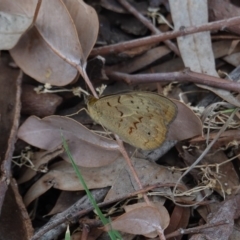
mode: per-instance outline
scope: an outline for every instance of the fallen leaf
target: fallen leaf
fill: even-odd
[[[122,215],[113,221],[112,221],[110,225],[105,226],[105,230],[108,230],[113,229],[133,234],[142,235],[146,235],[151,234],[156,231],[158,231],[163,232],[163,231],[167,226],[169,222],[169,215],[166,209],[162,206],[161,211],[160,213],[159,208],[158,208],[151,206],[141,206],[141,204],[138,208],[134,208],[134,209]]]
[[[185,66],[191,69],[192,71],[207,74],[213,76],[218,77],[216,70],[215,61],[211,44],[210,32],[203,32],[177,38],[179,49]],[[207,1],[196,1],[186,0],[180,2],[171,0],[169,0],[170,6],[175,29],[180,29],[180,27],[196,26],[207,23],[208,19]],[[228,91],[207,86],[198,84],[199,87],[210,90],[220,97],[232,104],[236,106],[240,106],[240,101],[237,99]],[[198,10],[201,9],[201,11]]]
[[[55,188],[67,191],[79,191],[84,189],[79,180],[71,164],[63,161],[52,165],[48,173],[47,173],[41,178],[33,184],[24,197],[24,202],[27,206],[35,199],[43,194],[52,187]],[[112,185],[116,178],[116,177],[124,166],[125,164],[124,159],[121,157],[111,164],[107,166],[96,168],[90,168],[78,167],[89,189],[94,189],[107,187]]]
[[[26,0],[12,1],[5,0],[1,0],[0,5],[0,10],[1,8],[0,15],[0,50],[8,50],[14,47],[17,43],[20,38],[24,33],[31,25],[33,21],[35,10],[37,3],[37,1]]]
[[[41,119],[34,116],[30,116],[23,124],[19,129],[18,133],[18,137],[26,142],[31,145],[42,149],[50,151],[55,149],[62,144],[61,133],[65,139],[68,143],[69,149],[73,157],[76,164],[80,166],[91,167],[98,167],[109,164],[113,162],[120,156],[120,152],[118,150],[118,146],[116,142],[107,138],[99,136],[83,126],[79,123],[71,119],[66,117],[56,116],[51,116]],[[65,153],[60,156],[67,161],[69,161],[68,157],[66,153]]]

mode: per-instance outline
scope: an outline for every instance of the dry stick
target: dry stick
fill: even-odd
[[[158,73],[140,74],[138,74],[132,75],[124,73],[118,72],[109,72],[111,71],[105,72],[108,76],[117,80],[123,80],[129,84],[136,83],[146,83],[146,80],[148,83],[159,82],[171,82],[175,81],[182,82],[187,82],[187,81],[208,86],[214,87],[231,91],[240,92],[240,83],[215,77],[201,73],[193,72],[189,70],[185,70],[181,72]]]
[[[78,202],[74,204],[74,213],[68,213],[71,212],[72,206],[65,210],[63,214],[59,213],[58,216],[63,215],[63,217],[56,217],[56,219],[54,215],[54,221],[49,222],[45,225],[39,229],[39,231],[35,233],[33,240],[39,239],[39,237],[43,235],[47,232],[63,223],[69,222],[73,222],[76,220],[73,220],[83,216],[95,209],[92,206],[88,208],[82,209],[82,204],[87,200],[86,198],[83,202],[83,199],[79,199]],[[176,185],[173,183],[167,183],[161,184],[157,183],[144,188],[145,189],[138,190],[132,193],[127,194],[123,196],[115,198],[116,199],[109,200],[98,204],[98,207],[105,207],[111,204],[139,195],[147,192],[156,188],[163,187],[173,187]],[[207,205],[211,203],[212,202],[206,201],[202,201],[204,202],[199,203],[199,205]],[[185,187],[182,185],[178,185],[178,187],[183,189],[184,191]],[[80,204],[77,203],[80,202]],[[75,206],[78,205],[78,207]]]
[[[85,69],[83,69],[80,65],[76,65],[76,67],[79,72],[82,76],[90,89],[94,97],[98,99],[99,98],[91,82],[88,77],[87,73],[86,73]]]
[[[42,0],[38,0],[34,14],[33,23],[32,21],[32,25],[31,28],[35,23],[39,12],[42,2]]]
[[[138,185],[140,190],[143,190],[143,187],[140,180],[128,155],[123,145],[123,143],[121,139],[115,133],[115,137],[117,142],[119,146],[119,149],[125,159],[128,166],[136,181]],[[159,239],[162,240],[166,240],[166,239],[163,232],[164,232],[160,224],[156,230],[158,233]],[[150,201],[146,193],[143,193],[143,197],[146,203],[150,206]]]
[[[5,150],[2,149],[2,157],[0,167],[1,171],[0,178],[0,213],[1,215],[2,208],[6,193],[9,188],[10,179],[12,174],[11,173],[11,167],[13,151],[15,142],[17,138],[16,136],[19,123],[20,116],[20,112],[21,108],[18,106],[20,105],[21,87],[23,72],[19,70],[19,74],[17,77],[14,88],[16,88],[16,93],[14,101],[15,101],[13,106],[14,106],[11,112],[11,129],[9,129],[8,136],[8,144]]]
[[[114,134],[117,142],[119,146],[119,149],[125,159],[127,164],[128,164],[128,166],[134,177],[134,178],[138,185],[140,190],[144,189],[143,188],[143,187],[138,176],[130,159],[123,145],[123,143],[121,139],[120,139],[118,135]],[[143,195],[145,201],[149,206],[150,204],[150,202],[145,192]]]
[[[65,231],[68,224],[66,223],[72,222],[76,223],[77,219],[73,216],[77,211],[78,213],[78,217],[80,217],[84,215],[82,214],[81,216],[81,211],[85,211],[85,209],[89,209],[89,208],[93,209],[91,202],[89,200],[87,195],[85,195],[79,200],[70,207],[64,211],[55,215],[50,219],[48,223],[47,223],[38,230],[35,233],[31,240],[37,240],[42,239],[40,240],[52,239],[57,235]],[[102,189],[92,190],[92,194],[96,201],[98,202],[102,201],[102,200],[107,193],[108,191],[107,187]]]
[[[212,223],[206,224],[202,226],[195,227],[187,229],[180,229],[171,233],[166,235],[166,239],[178,236],[185,234],[199,233],[200,232],[203,230],[204,230],[208,228],[217,227],[223,225],[228,224],[230,223],[226,220],[227,221],[221,221],[216,223]]]
[[[181,176],[178,180],[175,187],[174,186],[173,193],[173,202],[177,205],[183,207],[190,206],[194,206],[197,204],[188,205],[184,205],[176,203],[175,198],[175,193],[178,185],[184,176],[188,173],[201,161],[211,148],[216,142],[219,138],[220,136],[226,129],[229,125],[232,119],[235,114],[239,109],[240,108],[236,108],[232,113],[228,119],[218,133],[213,140],[202,153],[198,158]]]
[[[123,6],[133,15],[141,22],[150,30],[155,34],[159,34],[162,33],[159,29],[152,24],[146,17],[139,12],[130,4],[125,0],[118,0],[121,5]],[[166,41],[162,41],[177,55],[180,56],[180,53],[177,47],[174,43],[169,40],[164,40]]]
[[[134,177],[134,178],[138,185],[140,190],[143,190],[143,187],[140,180],[128,155],[123,145],[123,143],[122,141],[117,134],[114,134],[117,142],[119,146],[119,149],[126,161],[130,170]],[[166,240],[166,239],[163,232],[164,230],[160,227],[162,226],[158,226],[158,229],[155,230],[158,232],[159,238],[161,240]],[[143,193],[143,197],[146,203],[150,206],[151,206],[150,201],[146,193]]]
[[[111,54],[116,53],[122,52],[133,48],[156,43],[181,36],[188,35],[194,33],[205,31],[209,31],[214,30],[223,29],[230,26],[235,25],[240,23],[240,17],[235,17],[227,19],[226,19],[209,23],[203,25],[192,27],[182,27],[178,30],[168,32],[156,35],[146,37],[139,39],[126,42],[119,43],[93,49],[90,55],[90,56]]]

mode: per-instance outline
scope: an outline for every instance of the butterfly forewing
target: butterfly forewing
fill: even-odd
[[[90,101],[88,104],[89,115],[97,122],[119,136],[124,141],[138,148],[145,150],[149,150],[157,148],[165,141],[168,129],[168,125],[173,121],[176,115],[177,111],[176,105],[172,101],[165,97],[160,95],[148,92],[134,92],[130,93],[119,94],[107,96],[95,101]]]

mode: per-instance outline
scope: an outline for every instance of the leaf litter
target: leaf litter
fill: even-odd
[[[181,239],[182,234],[191,234],[188,239],[197,239],[201,237],[215,239],[231,239],[239,234],[234,222],[238,217],[239,159],[239,112],[228,122],[229,117],[234,108],[239,107],[239,69],[234,67],[239,66],[239,28],[237,24],[230,26],[230,21],[239,21],[239,19],[229,19],[239,15],[239,6],[223,0],[212,0],[207,3],[190,0],[180,4],[174,1],[169,1],[169,5],[164,1],[129,1],[130,7],[122,0],[116,1],[84,2],[79,0],[29,1],[22,0],[12,4],[5,0],[0,3],[1,24],[0,47],[8,52],[2,52],[0,78],[2,85],[7,73],[17,71],[9,58],[9,53],[23,74],[21,125],[18,130],[12,167],[13,176],[18,180],[19,188],[29,212],[35,212],[37,218],[32,217],[32,223],[28,220],[29,229],[53,209],[58,209],[46,225],[42,224],[40,229],[33,235],[33,231],[25,231],[24,239],[57,239],[64,230],[69,216],[73,223],[91,211],[84,194],[66,155],[62,150],[61,131],[67,140],[70,150],[88,185],[103,208],[112,219],[111,227],[129,234],[127,239],[133,239],[137,234],[145,238],[173,238]],[[107,83],[106,93],[113,94],[122,89],[129,90],[157,91],[173,98],[178,110],[177,117],[169,128],[166,141],[161,148],[151,151],[139,151],[128,145],[124,145],[140,182],[139,184],[121,156],[123,152],[111,133],[94,124],[90,118],[82,117],[80,122],[59,114],[69,108],[74,108],[82,100],[72,94],[74,88],[80,86],[97,97],[94,88]],[[173,32],[169,25],[173,25],[176,32],[180,29],[182,34],[175,35],[175,39],[167,39],[164,43],[146,41],[143,45],[134,45],[134,41],[139,41],[150,35],[150,31],[154,34]],[[37,95],[33,90],[40,83],[49,85],[52,90],[64,88],[67,92],[59,92]],[[7,172],[1,176],[0,190],[5,189],[4,176],[12,182],[10,171],[3,160],[0,167]],[[95,232],[97,220],[90,215],[91,239],[98,239],[99,233]],[[80,192],[79,199],[75,198],[64,205],[57,200],[61,198],[63,203],[71,196],[62,192]],[[19,202],[17,191],[12,183],[8,189],[14,189],[17,205],[22,214],[26,214],[23,204]],[[105,58],[100,64],[91,57],[97,52]],[[147,73],[141,83],[134,82],[130,79]],[[208,15],[214,23],[215,32],[209,32]],[[5,238],[9,239],[7,228],[1,224],[0,230]],[[159,24],[154,17],[163,15],[165,19],[165,24]],[[190,166],[204,153],[201,162],[191,170]],[[192,70],[183,72],[186,78],[183,82],[179,76],[184,67]],[[14,136],[5,141],[11,147],[15,142]],[[61,230],[53,231],[57,222],[63,226]],[[223,127],[227,128],[217,140],[216,136]],[[214,143],[207,153],[203,152],[212,141]],[[180,175],[189,170],[189,172],[179,183]],[[3,94],[3,101],[15,100]],[[18,122],[12,125],[12,131],[16,133]],[[4,205],[11,209],[17,209],[9,202]],[[7,156],[13,154],[13,147],[6,151]],[[157,83],[150,80],[154,73],[157,78]],[[88,61],[92,61],[91,68],[86,68]],[[131,49],[127,48],[128,42],[133,42]],[[198,84],[194,84],[191,78],[197,78]],[[84,238],[84,226],[79,235]],[[156,15],[148,8],[154,6]],[[27,145],[31,145],[31,151],[25,150]],[[233,84],[232,91],[225,86]],[[194,34],[187,35],[190,30],[195,30]],[[134,84],[126,86],[125,80]],[[203,27],[200,33],[198,26]],[[233,33],[225,32],[226,28]],[[88,88],[83,85],[84,79]],[[203,222],[201,226],[195,223]],[[214,79],[215,85],[210,84]],[[5,198],[9,198],[7,191]],[[141,202],[144,197],[145,203]]]

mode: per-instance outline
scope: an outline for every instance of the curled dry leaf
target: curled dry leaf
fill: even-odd
[[[75,191],[84,190],[71,164],[63,161],[55,164],[51,166],[50,171],[41,178],[35,183],[31,187],[28,191],[24,198],[25,205],[28,205],[35,199],[40,196],[44,193],[49,189],[53,187],[59,189],[69,191]],[[120,156],[116,161],[111,164],[107,166],[96,168],[88,168],[80,167],[79,169],[89,189],[94,189],[107,187],[112,185],[116,178],[116,177],[124,166],[124,159]]]
[[[180,141],[184,140],[189,139],[196,136],[202,135],[202,130],[203,128],[202,123],[198,116],[185,104],[179,101],[175,100],[173,100],[176,105],[177,105],[178,111],[176,119],[172,122],[171,126],[169,129],[167,140],[176,140]]]
[[[0,39],[0,50],[8,50],[14,47],[22,35],[31,25],[33,21],[35,9],[37,4],[37,1],[27,0],[11,1],[5,0],[1,0],[0,3]]]
[[[11,54],[15,61],[26,73],[40,82],[58,86],[66,85],[74,80],[77,76],[78,70],[85,76],[86,59],[96,39],[98,30],[98,23],[96,14],[92,8],[80,1],[74,1],[74,7],[77,13],[76,15],[82,14],[82,22],[86,23],[91,21],[91,34],[89,35],[89,30],[85,31],[85,28],[89,28],[89,24],[77,29],[82,33],[78,33],[73,21],[64,3],[60,0],[53,0],[51,1],[43,1],[39,11],[35,26],[31,30],[24,34],[17,45],[11,50]],[[80,20],[75,16],[76,20]],[[76,69],[77,65],[80,69]],[[78,36],[82,35],[79,39]]]
[[[150,202],[151,206],[157,209],[157,210],[161,215],[161,220],[160,218],[161,223],[162,224],[160,224],[163,230],[167,228],[169,224],[170,220],[169,214],[165,207],[159,202]],[[145,202],[141,202],[139,203],[138,203],[130,205],[126,205],[124,208],[126,212],[127,212],[131,211],[135,209],[139,209],[139,208],[148,206]],[[153,238],[157,237],[158,233],[155,231],[151,232],[153,233],[144,234],[145,236],[149,238]]]
[[[162,232],[168,226],[169,222],[169,215],[167,211],[163,206],[159,207],[146,205],[142,207],[142,204],[141,204],[137,206],[132,210],[122,215],[113,221],[112,220],[111,224],[106,226],[105,229],[106,230],[114,229],[117,230],[133,234],[142,235],[148,236],[150,233],[152,237],[152,235],[155,231]],[[161,209],[160,211],[158,210]]]
[[[193,34],[186,36],[177,38],[179,48],[184,65],[189,68],[193,71],[206,74],[213,76],[218,77],[216,70],[214,57],[211,42],[210,32],[204,32]],[[180,29],[181,26],[198,26],[207,23],[208,19],[208,10],[207,1],[194,1],[190,0],[178,1],[170,0],[169,3],[170,3],[171,11],[175,29]],[[202,88],[207,89],[213,92],[220,97],[232,104],[236,106],[240,106],[240,101],[235,98],[230,92],[225,90],[213,88],[208,86],[199,84],[198,86]]]
[[[79,123],[69,118],[65,117],[55,116],[51,116],[41,119],[34,116],[30,116],[19,129],[18,133],[18,137],[23,140],[29,144],[42,149],[50,151],[56,149],[60,145],[62,145],[61,133],[67,141],[70,151],[76,164],[80,166],[89,167],[98,167],[106,165],[111,163],[117,159],[120,154],[118,150],[118,146],[116,142],[107,138],[95,134],[89,130]],[[69,161],[66,153],[60,155],[64,160]]]
[[[172,211],[171,216],[169,224],[166,230],[165,229],[165,234],[171,233],[181,228],[187,228],[191,214],[191,212],[190,208],[182,207],[176,205],[174,208],[173,213]],[[178,238],[176,239],[180,239],[182,238]]]

